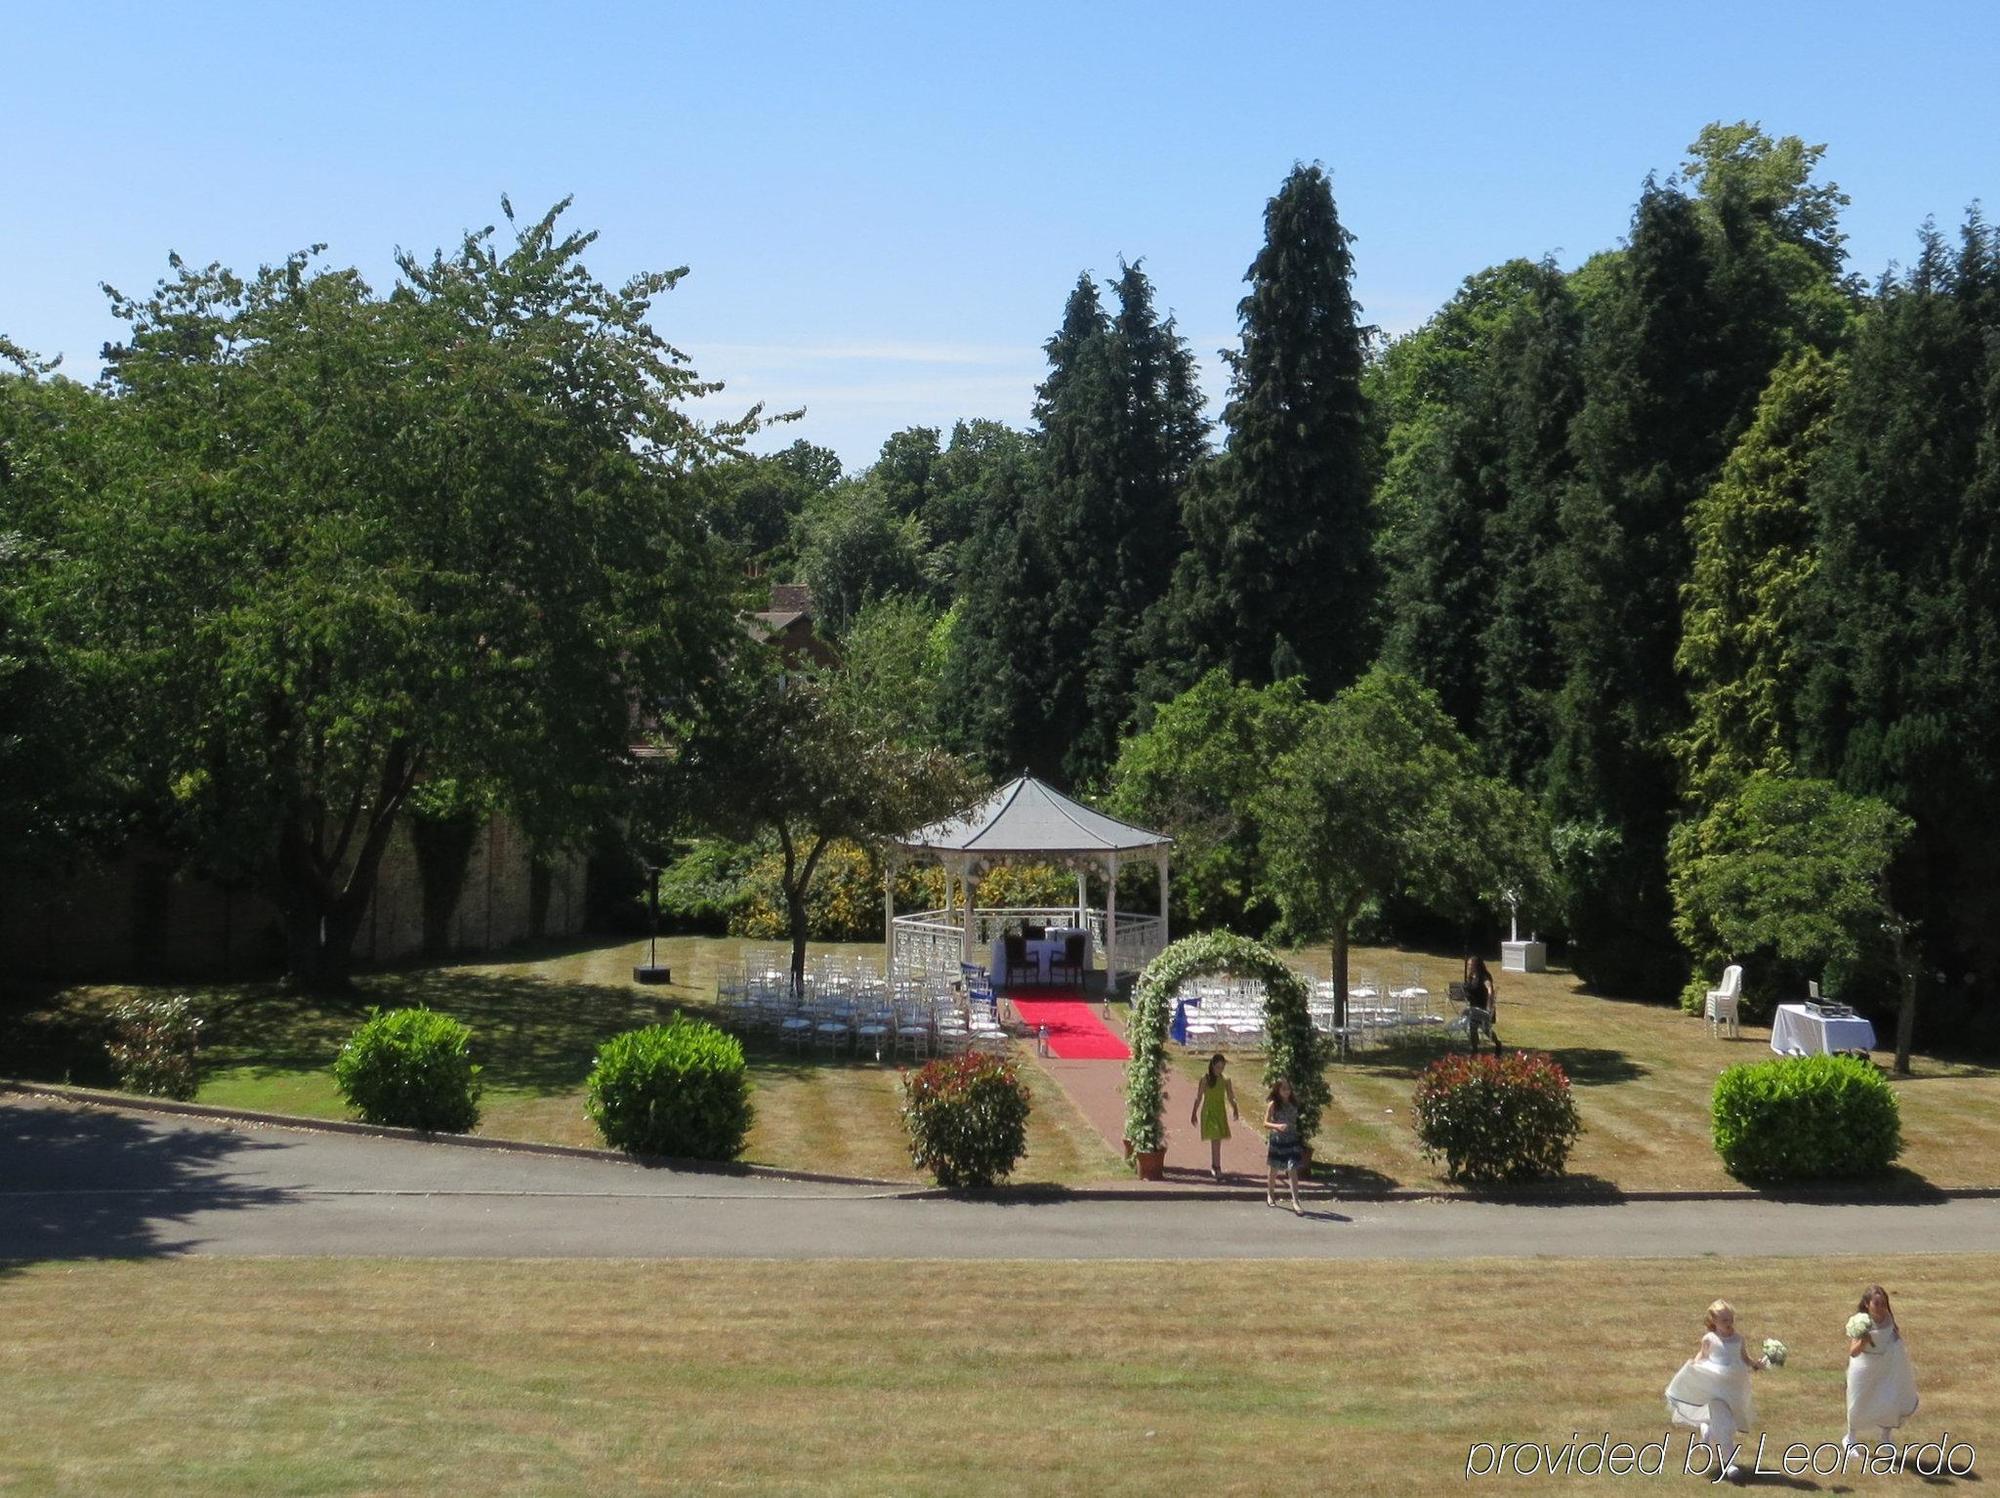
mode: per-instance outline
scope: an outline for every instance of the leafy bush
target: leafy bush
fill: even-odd
[[[659,877],[659,903],[664,930],[720,934],[726,932],[755,896],[748,877],[757,856],[752,848],[718,839],[697,841],[686,853],[663,869]]]
[[[1893,1089],[1872,1063],[1854,1057],[1820,1056],[1778,1059],[1728,1068],[1719,1075],[1711,1098],[1714,1147],[1731,1175],[1746,1181],[1776,1182],[1862,1176],[1882,1172],[1901,1152],[1899,1104]]]
[[[631,1153],[709,1160],[731,1160],[740,1153],[754,1116],[741,1043],[711,1024],[677,1015],[669,1023],[623,1032],[601,1045],[587,1082],[585,1111],[609,1146]]]
[[[1538,1053],[1514,1052],[1496,1056],[1448,1056],[1430,1064],[1421,1075],[1414,1097],[1417,1134],[1427,1159],[1444,1158],[1450,1179],[1477,1182],[1511,1181],[1560,1175],[1582,1126],[1565,1072],[1550,1056]]]
[[[404,1008],[385,1013],[376,1008],[342,1047],[333,1067],[337,1091],[365,1122],[435,1132],[468,1133],[478,1122],[482,1082],[470,1056],[471,1030],[455,1018],[423,1008]]]
[[[198,1089],[196,1050],[203,1020],[194,1013],[191,999],[181,996],[162,999],[133,999],[118,1006],[113,1015],[113,1038],[107,1046],[121,1089],[131,1092],[183,1100],[193,1099]]]
[[[905,1102],[902,1113],[910,1137],[913,1162],[947,1188],[989,1186],[1008,1175],[1026,1151],[1026,1131],[1031,1099],[1010,1061],[988,1055],[970,1054],[932,1061],[904,1079]]]

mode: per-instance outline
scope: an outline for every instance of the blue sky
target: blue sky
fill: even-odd
[[[246,269],[314,241],[386,286],[396,245],[426,251],[494,219],[503,190],[525,214],[574,193],[573,222],[602,231],[590,261],[602,277],[685,263],[692,273],[657,309],[656,325],[729,389],[719,406],[807,407],[805,420],[770,437],[824,442],[858,467],[895,428],[977,415],[1024,423],[1048,337],[1075,276],[1139,257],[1200,355],[1212,399],[1265,202],[1295,160],[1324,161],[1355,245],[1364,315],[1393,333],[1421,323],[1468,273],[1512,255],[1554,253],[1567,265],[1619,240],[1646,171],[1671,172],[1703,122],[1741,117],[1830,146],[1823,170],[1854,197],[1845,219],[1855,269],[1906,259],[1926,214],[1948,223],[2000,182],[2000,7],[1992,4],[1456,4],[1245,6],[1142,4],[92,5],[0,1],[0,69],[9,97],[0,156],[9,224],[0,239],[0,330],[87,378],[113,331],[97,282],[137,292],[159,277],[169,250]]]

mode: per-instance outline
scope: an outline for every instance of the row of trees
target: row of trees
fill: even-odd
[[[1982,967],[1993,957],[1997,797],[1993,511],[2000,502],[2000,243],[1975,214],[1954,243],[1927,229],[1916,265],[1866,287],[1845,270],[1838,188],[1816,179],[1821,150],[1742,124],[1705,129],[1678,179],[1644,183],[1625,243],[1572,269],[1520,260],[1479,272],[1420,330],[1381,345],[1352,301],[1353,252],[1322,168],[1297,167],[1271,201],[1249,273],[1219,445],[1204,422],[1190,351],[1139,265],[1070,290],[1028,431],[982,421],[896,433],[860,475],[810,444],[744,457],[757,417],[705,427],[685,412],[705,386],[648,320],[678,271],[602,286],[557,212],[400,269],[386,295],[306,254],[247,279],[181,265],[149,298],[113,297],[127,330],[95,387],[59,378],[16,349],[0,389],[0,833],[35,857],[140,830],[217,875],[262,881],[286,910],[295,973],[337,977],[388,836],[404,817],[449,827],[504,806],[547,848],[632,817],[771,840],[795,915],[830,837],[868,834],[867,805],[908,823],[986,775],[1032,769],[1177,832],[1195,920],[1331,931],[1364,913],[1465,923],[1513,888],[1603,987],[1666,994],[1749,942],[1761,985],[1830,963]],[[1271,784],[1318,783],[1293,756],[1308,741],[1333,754],[1323,715],[1348,701],[1397,705],[1373,730],[1419,767],[1365,781],[1372,797],[1430,784],[1451,822],[1409,821],[1359,903],[1330,887],[1308,900],[1287,846],[1329,877],[1366,828],[1272,831]],[[1864,842],[1849,870],[1841,950],[1803,925],[1744,927],[1723,892],[1758,848],[1826,849],[1833,836]],[[807,580],[846,664],[785,702],[740,642],[747,574]]]
[[[789,530],[800,571],[839,599],[850,659],[903,705],[901,733],[963,753],[995,775],[1026,768],[1169,819],[1189,847],[1215,849],[1216,879],[1183,883],[1194,918],[1258,925],[1280,912],[1249,835],[1207,839],[1207,825],[1255,820],[1243,785],[1176,812],[1134,791],[1174,734],[1207,732],[1230,691],[1292,682],[1257,708],[1285,744],[1296,708],[1329,700],[1377,663],[1433,691],[1479,774],[1527,794],[1543,870],[1537,923],[1567,935],[1576,965],[1606,990],[1664,995],[1704,985],[1721,957],[1748,955],[1759,992],[1844,968],[1899,982],[1919,965],[1991,971],[1996,834],[1991,520],[1996,482],[1995,236],[1973,212],[1954,243],[1927,226],[1914,266],[1866,285],[1846,265],[1840,189],[1818,176],[1823,149],[1739,123],[1704,128],[1677,177],[1643,182],[1626,240],[1566,271],[1550,260],[1515,260],[1474,274],[1424,327],[1384,345],[1351,299],[1352,251],[1321,168],[1298,167],[1267,206],[1264,245],[1250,266],[1219,445],[1202,431],[1182,342],[1138,266],[1122,267],[1111,311],[1088,277],[1069,294],[1030,431],[900,432],[874,469],[825,487]],[[1710,852],[1813,828],[1873,831],[1856,874],[1873,891],[1840,947],[1749,937],[1716,916]],[[903,576],[830,564],[826,514],[870,511],[903,529]],[[1482,824],[1465,841],[1514,836]]]

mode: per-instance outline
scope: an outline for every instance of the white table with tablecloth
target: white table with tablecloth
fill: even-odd
[[[1046,985],[1050,980],[1051,967],[1062,961],[1066,951],[1067,938],[1075,934],[1083,937],[1083,971],[1090,971],[1093,960],[1091,937],[1088,931],[1075,928],[1050,927],[1045,937],[1029,939],[1024,943],[1028,964],[1035,973],[1034,982]],[[1008,970],[1005,938],[995,938],[991,948],[989,972],[994,983],[1004,985],[1007,980]]]
[[[1844,1051],[1870,1052],[1875,1046],[1875,1033],[1871,1022],[1859,1016],[1832,1016],[1815,1013],[1804,1004],[1779,1005],[1773,1015],[1771,1049],[1780,1054],[1821,1054]]]

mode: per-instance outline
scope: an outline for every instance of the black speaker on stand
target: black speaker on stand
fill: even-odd
[[[658,879],[662,871],[660,867],[649,864],[646,868],[648,887],[651,932],[647,962],[633,968],[633,982],[644,985],[659,985],[672,983],[671,968],[658,964],[657,945],[659,930],[659,910]]]

